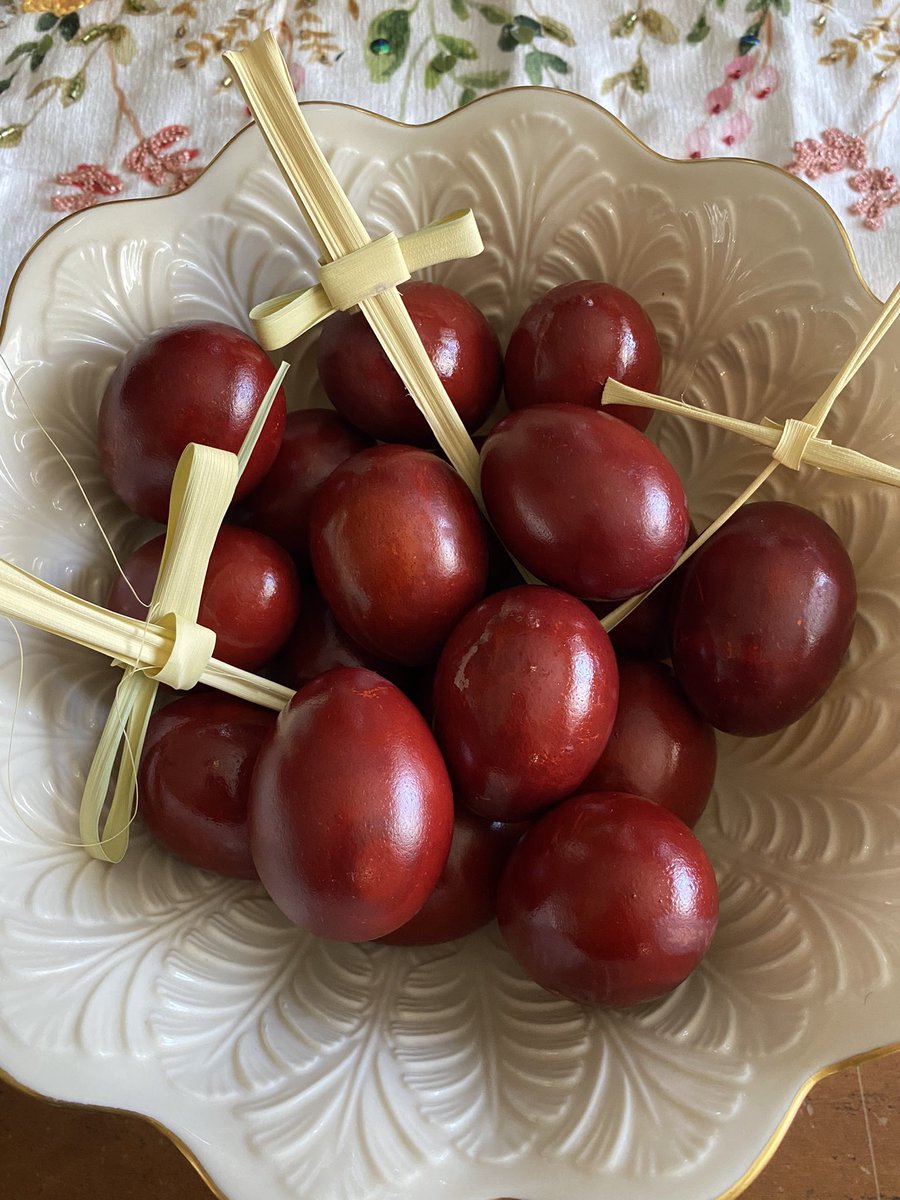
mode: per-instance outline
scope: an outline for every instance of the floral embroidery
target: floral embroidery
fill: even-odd
[[[755,14],[754,19],[737,41],[737,53],[726,65],[723,72],[723,81],[714,85],[706,94],[704,106],[708,118],[724,117],[716,125],[715,132],[721,145],[729,149],[742,143],[753,130],[754,121],[751,102],[764,101],[778,89],[780,82],[779,72],[770,61],[774,42],[773,11],[786,15],[789,11],[789,0],[750,0],[747,9]],[[685,153],[689,158],[705,157],[713,144],[713,131],[708,121],[690,131],[685,141]],[[696,24],[687,40],[694,43],[704,40],[709,31],[707,22],[702,36],[698,36]],[[717,8],[724,8],[724,0],[717,0]]]
[[[449,32],[438,23],[433,2],[426,9],[429,30],[410,53],[413,31],[412,18],[416,6],[382,11],[370,22],[366,34],[365,55],[370,77],[376,83],[386,82],[405,64],[405,76],[400,104],[400,119],[404,119],[408,94],[421,62],[429,54],[423,68],[422,83],[426,91],[449,86],[454,88],[457,108],[467,104],[481,92],[493,90],[505,84],[510,76],[509,68],[476,65],[480,57],[479,49],[467,38]],[[489,26],[497,27],[497,49],[504,54],[520,54],[525,74],[531,84],[554,83],[571,70],[568,61],[547,47],[554,42],[567,46],[575,46],[574,34],[566,25],[552,17],[515,14],[503,5],[462,0],[450,0],[451,13],[459,21],[470,21],[474,14]]]
[[[68,194],[58,193],[51,197],[51,206],[55,211],[69,213],[79,211],[96,203],[103,197],[114,195],[122,192],[123,184],[119,177],[107,171],[102,165],[81,163],[74,171],[60,174],[56,178],[57,184],[79,188],[81,194]]]
[[[126,155],[124,162],[126,169],[141,176],[146,181],[158,187],[165,187],[170,194],[181,191],[202,173],[202,167],[188,167],[189,163],[198,156],[199,150],[192,148],[184,148],[168,154],[164,153],[172,145],[187,136],[189,129],[183,125],[169,125],[149,137],[142,139],[137,146]]]
[[[875,232],[882,228],[886,211],[900,204],[900,188],[895,174],[889,168],[873,168],[868,166],[868,151],[863,137],[848,134],[837,128],[825,130],[820,140],[809,138],[794,143],[794,158],[785,168],[795,174],[802,174],[812,180],[847,169],[857,171],[847,181],[850,188],[862,197],[848,208],[849,212],[862,218],[866,228]]]

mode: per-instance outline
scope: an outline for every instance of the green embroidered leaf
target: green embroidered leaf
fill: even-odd
[[[570,46],[574,46],[576,43],[574,35],[568,27],[554,18],[546,16],[540,16],[539,21],[545,35]]]
[[[394,9],[381,13],[373,19],[368,28],[365,55],[370,77],[373,82],[384,82],[400,67],[408,50],[410,38],[410,12],[404,9]],[[371,48],[373,43],[385,41],[389,48],[383,53],[375,53]]]
[[[457,58],[467,60],[478,59],[478,50],[470,41],[445,34],[439,34],[436,39],[444,49]]]
[[[750,13],[768,10],[770,6],[771,0],[748,0],[746,7],[746,11]]]
[[[470,14],[468,6],[465,0],[451,0],[451,8],[454,14],[459,18],[464,20],[469,18]]]
[[[476,98],[476,90],[470,87],[466,87],[461,92],[458,100],[457,107],[460,108],[466,105]]]
[[[630,11],[614,19],[610,25],[610,35],[613,37],[621,37],[628,36],[635,30],[638,20],[638,13],[634,11]]]
[[[41,66],[47,53],[52,48],[53,42],[53,37],[49,34],[44,34],[40,41],[31,55],[30,62],[30,69],[33,73]]]
[[[694,44],[700,43],[710,34],[710,28],[705,13],[701,12],[694,25],[686,36],[687,42]]]
[[[675,44],[678,40],[678,33],[676,28],[669,18],[655,9],[643,9],[639,15],[639,20],[648,33],[655,39],[665,44]]]
[[[790,12],[790,0],[771,0],[772,7],[773,7],[780,13],[785,16],[788,16]]]
[[[619,73],[612,76],[605,78],[601,86],[601,95],[605,95],[611,92],[619,85],[626,81],[626,73]]]
[[[511,37],[516,44],[523,45],[527,45],[532,43],[536,35],[535,30],[527,25],[514,24],[510,28],[509,32]]]
[[[426,66],[425,75],[425,87],[430,90],[436,87],[442,77],[452,70],[458,59],[452,54],[442,53],[434,56]]]
[[[133,36],[127,26],[117,25],[110,28],[109,37],[113,45],[113,53],[118,65],[127,66],[134,60],[136,52],[136,44]]]
[[[70,13],[61,20],[58,31],[65,41],[70,41],[79,30],[80,26],[80,19],[78,13]]]
[[[38,43],[34,42],[28,42],[17,45],[4,61],[6,65],[12,63],[17,59],[36,50]]]
[[[0,148],[7,149],[18,146],[21,141],[24,125],[18,124],[13,124],[0,129]]]
[[[513,20],[513,25],[530,29],[534,34],[538,35],[543,32],[541,24],[535,19],[522,15],[516,15]]]
[[[640,94],[644,94],[649,90],[650,82],[648,69],[642,57],[639,55],[627,76],[630,87]]]
[[[491,4],[476,4],[476,9],[485,20],[494,25],[502,25],[508,23],[512,23],[513,17],[509,11],[501,7]]]
[[[715,0],[716,8],[720,11],[724,11],[726,0]]]
[[[164,9],[154,0],[125,0],[125,8],[128,13],[138,15],[148,15],[158,13]]]
[[[534,85],[538,85],[542,82],[543,70],[540,51],[532,50],[525,57],[524,63],[526,73],[530,82]]]
[[[76,75],[67,80],[63,81],[63,85],[61,88],[61,98],[63,106],[67,107],[81,99],[85,89],[86,83],[86,77],[83,69],[78,71]]]
[[[508,81],[510,74],[509,70],[490,70],[486,71],[461,74],[456,77],[458,83],[468,88],[487,90],[499,87]]]
[[[0,79],[0,95],[4,92],[11,86],[12,80],[12,76]]]
[[[546,69],[566,75],[569,71],[569,64],[557,55],[547,52],[540,52],[542,64]]]
[[[514,51],[517,47],[519,43],[513,35],[513,25],[505,25],[501,31],[498,40],[498,46],[501,51],[508,52]]]
[[[42,32],[52,29],[57,23],[59,19],[56,15],[51,12],[44,12],[38,19],[36,23],[36,29]]]

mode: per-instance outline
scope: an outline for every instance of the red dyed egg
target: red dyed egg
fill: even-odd
[[[653,585],[671,570],[686,544],[690,521],[683,487],[671,463],[642,433],[606,414],[570,404],[531,406],[508,416],[493,429],[481,454],[481,482],[485,506],[496,531],[509,551],[541,580],[579,596],[594,599],[622,600]]]
[[[508,343],[504,365],[506,398],[512,410],[533,404],[570,403],[599,409],[603,387],[610,377],[631,387],[658,393],[661,374],[661,353],[654,326],[641,306],[626,292],[605,282],[586,280],[557,286],[534,303],[522,316]],[[653,413],[649,410],[614,404],[603,410],[642,430],[646,428]]]
[[[435,438],[362,313],[336,312],[324,323],[318,345],[318,370],[325,390],[334,407],[350,422],[379,440],[422,446],[434,446]],[[430,282],[416,281],[401,285],[399,290],[406,308],[451,401],[468,430],[475,430],[484,421],[498,399],[502,378],[502,361],[498,340],[482,313],[457,292]]]
[[[719,916],[715,874],[699,841],[677,816],[646,799],[622,793],[589,793],[573,797],[542,817],[518,844],[502,876],[497,901],[498,922],[506,944],[525,972],[543,987],[580,1003],[608,1006],[631,1006],[665,995],[683,981],[698,964],[710,945]]]
[[[582,790],[628,792],[650,799],[675,813],[689,826],[694,826],[706,806],[713,784],[716,766],[716,745],[714,730],[689,704],[668,668],[657,662],[619,662],[619,701],[615,721],[605,749],[582,785]]]
[[[616,713],[617,667],[609,640],[596,618],[579,600],[550,588],[523,586],[494,594],[475,607],[454,630],[440,658],[434,684],[434,729],[445,755],[459,800],[478,814],[500,821],[518,821],[574,792],[594,765],[605,745]]]
[[[263,664],[284,644],[295,624],[300,610],[301,595],[295,569],[289,555],[272,540],[252,530],[226,525],[220,529],[211,556],[201,597],[198,622],[217,633],[214,657],[249,671]],[[149,602],[159,570],[166,535],[160,535],[141,546],[124,564],[125,575],[142,601]],[[120,575],[113,583],[108,600],[108,608],[140,620],[146,619],[148,609],[139,603]]]
[[[463,810],[458,810],[455,817],[453,836],[447,861],[436,886],[419,911],[407,923],[380,940],[394,945],[416,945],[435,944],[460,938],[487,924],[495,915],[496,893],[501,871],[529,823],[512,825],[485,821]]]
[[[240,507],[240,523],[248,525],[272,538],[292,554],[299,565],[308,567],[309,516],[312,499],[319,487],[337,466],[356,453],[372,445],[371,439],[328,409],[311,409],[288,413],[282,444],[274,463],[260,484]]]
[[[379,446],[357,455],[338,467],[317,493],[311,514],[310,543],[313,568],[322,594],[341,626],[359,643],[375,654],[408,665],[423,665],[434,659],[456,622],[485,593],[488,553],[485,525],[469,490],[452,468],[431,453],[407,447]]]
[[[281,682],[295,691],[325,672],[338,667],[363,667],[376,672],[402,688],[410,679],[412,673],[394,663],[388,663],[360,646],[337,623],[333,614],[313,587],[305,587],[301,615],[291,635],[282,649],[274,666],[275,677]]]
[[[856,584],[852,564],[838,536],[821,518],[796,505],[775,501],[746,504],[686,563],[673,633],[673,664],[678,680],[693,705],[715,728],[745,736],[765,735],[793,723],[821,698],[836,675],[851,638],[856,612]]]
[[[250,850],[247,812],[251,777],[257,754],[264,740],[275,730],[276,713],[232,697],[205,691],[180,697],[151,716],[141,758],[138,781],[139,813],[146,826],[165,848],[193,865],[228,876],[251,879],[257,877]]]
[[[101,402],[97,427],[101,465],[115,493],[135,512],[163,523],[167,520],[171,485],[181,452],[192,442],[237,452],[276,373],[264,351],[241,330],[216,322],[196,321],[168,327],[151,335],[127,354],[110,379]],[[281,443],[285,421],[285,399],[280,391],[235,492],[238,499],[256,487],[272,464]]]
[[[332,671],[302,688],[280,715],[276,731],[258,756],[251,789],[250,823],[253,857],[262,881],[277,906],[294,922],[316,935],[343,941],[362,941],[384,936],[406,922],[419,910],[436,885],[447,859],[453,831],[453,796],[439,747],[416,708],[397,688],[369,670],[345,668]]]

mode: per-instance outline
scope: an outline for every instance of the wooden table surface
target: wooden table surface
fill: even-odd
[[[187,1161],[166,1137],[139,1119],[50,1104],[18,1092],[0,1082],[0,1196],[5,1200],[211,1200],[211,1193]],[[823,1079],[807,1097],[780,1148],[757,1180],[743,1195],[750,1200],[900,1200],[900,1053]]]

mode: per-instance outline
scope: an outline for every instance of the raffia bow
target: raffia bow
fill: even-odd
[[[900,471],[849,448],[834,446],[831,441],[819,437],[819,433],[837,398],[863,365],[900,314],[900,288],[898,284],[873,324],[821,396],[800,420],[791,419],[778,423],[768,418],[758,424],[730,417],[633,388],[611,379],[605,384],[601,403],[643,407],[681,416],[732,431],[772,448],[772,460],[740,495],[687,547],[669,574],[675,571],[705,544],[712,536],[766,481],[780,464],[798,470],[804,464],[842,475],[900,487]],[[603,619],[602,624],[609,631],[622,621],[664,580],[660,580],[654,587],[624,602]]]

